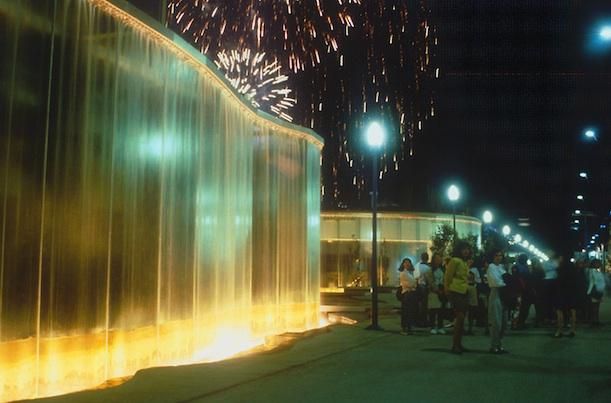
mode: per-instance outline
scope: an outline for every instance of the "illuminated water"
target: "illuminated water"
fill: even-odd
[[[110,378],[128,375],[143,367],[222,358],[261,341],[265,335],[311,328],[318,325],[319,253],[319,176],[320,140],[309,131],[271,121],[239,101],[198,55],[161,28],[154,31],[104,0],[0,0],[0,42],[3,59],[0,75],[0,400],[50,395],[95,386]]]

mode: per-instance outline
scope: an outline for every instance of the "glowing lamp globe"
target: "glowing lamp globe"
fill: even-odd
[[[454,185],[452,185],[448,188],[447,195],[449,200],[453,202],[454,202],[458,200],[460,196],[460,191],[458,187]]]
[[[508,236],[511,232],[511,228],[507,225],[504,225],[502,228],[502,232],[504,236]]]
[[[493,220],[493,214],[489,211],[485,211],[483,214],[483,222],[486,224],[488,224],[492,222]]]
[[[603,27],[602,27],[599,33],[600,38],[605,41],[611,41],[611,26],[605,26]]]
[[[377,148],[381,147],[384,143],[385,139],[385,133],[383,128],[380,124],[376,122],[372,122],[369,126],[366,133],[366,139],[369,146],[373,148]]]

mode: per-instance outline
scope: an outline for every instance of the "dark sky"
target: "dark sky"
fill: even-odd
[[[611,19],[611,4],[604,6],[595,2],[559,1],[438,1],[433,7],[440,42],[437,58],[442,74],[436,93],[438,116],[417,140],[415,157],[407,172],[383,189],[382,199],[398,199],[393,193],[404,180],[418,185],[416,190],[403,190],[398,202],[422,207],[433,206],[449,180],[454,179],[463,185],[465,197],[462,209],[473,215],[479,215],[484,208],[491,208],[515,229],[518,217],[528,217],[532,226],[519,229],[522,234],[528,234],[542,247],[573,248],[584,233],[570,230],[571,214],[577,208],[599,215],[590,221],[589,235],[598,226],[611,207],[611,82],[611,51],[594,55],[587,51],[587,38],[594,25],[604,17]],[[596,126],[599,137],[596,143],[585,143],[581,135],[587,126]],[[577,176],[581,169],[588,169],[589,181],[584,181]],[[586,197],[582,203],[575,198],[578,192]]]

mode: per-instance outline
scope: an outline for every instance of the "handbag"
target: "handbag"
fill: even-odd
[[[590,292],[589,295],[592,299],[597,300],[598,300],[602,299],[603,295],[603,293],[599,291],[594,287]]]
[[[402,301],[402,287],[400,286],[396,289],[395,293],[395,297],[396,295],[397,300]]]

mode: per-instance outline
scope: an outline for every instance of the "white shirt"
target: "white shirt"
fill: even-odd
[[[587,292],[588,294],[592,291],[593,287],[596,291],[604,293],[605,287],[605,279],[603,273],[594,268],[587,268],[587,275],[588,285]]]
[[[416,290],[417,286],[417,279],[415,275],[416,271],[411,272],[407,270],[400,271],[400,284],[402,288],[402,294],[407,292]]]
[[[426,263],[422,262],[421,261],[415,269],[415,276],[418,281],[418,284],[423,286],[427,285],[427,281],[428,275],[431,271],[431,267]]]
[[[482,281],[480,275],[478,268],[474,267],[472,267],[471,269],[470,267],[470,272],[473,273],[474,277],[474,280],[476,284],[481,284]]]
[[[545,273],[544,280],[548,280],[557,279],[558,275],[557,273],[557,269],[558,265],[555,261],[550,260],[543,263],[543,269]]]
[[[506,274],[505,268],[501,265],[497,265],[493,263],[490,263],[486,274],[488,281],[488,285],[492,288],[498,288],[506,286],[502,278],[503,274]]]

